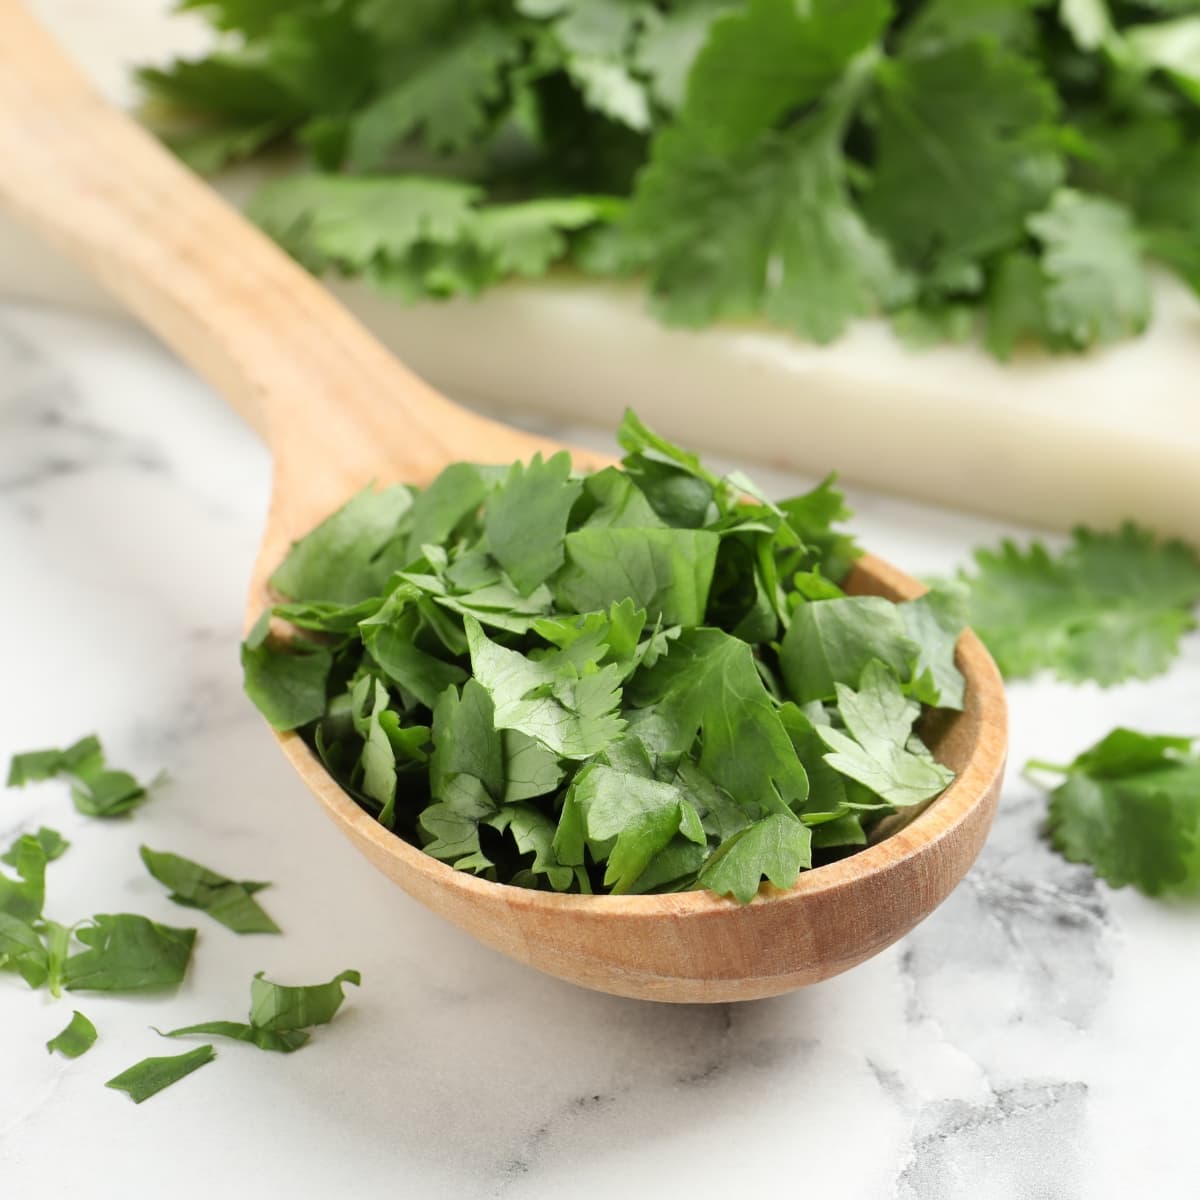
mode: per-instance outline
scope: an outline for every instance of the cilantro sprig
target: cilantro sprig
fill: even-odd
[[[707,887],[749,902],[764,878],[786,889],[805,868],[863,845],[882,815],[935,798],[954,777],[923,745],[916,722],[924,706],[962,707],[963,681],[953,659],[962,621],[961,595],[949,588],[906,604],[845,593],[840,586],[858,550],[834,525],[846,511],[830,479],[803,496],[774,504],[741,475],[722,477],[627,414],[620,429],[623,466],[576,477],[565,453],[504,469],[455,463],[424,491],[402,487],[360,493],[294,546],[272,581],[288,599],[265,613],[242,649],[247,692],[277,729],[298,729],[348,792],[386,827],[451,865],[499,882],[564,891],[638,893]],[[271,633],[271,617],[291,623],[290,637]]]
[[[1079,526],[1064,549],[1054,553],[1038,540],[1023,548],[1008,540],[997,548],[976,550],[973,570],[960,571],[957,582],[965,589],[967,622],[979,633],[1007,679],[1021,678],[1045,669],[1070,682],[1092,680],[1106,687],[1130,679],[1149,679],[1165,671],[1178,653],[1181,637],[1196,626],[1195,607],[1200,601],[1200,554],[1178,539],[1162,539],[1130,522],[1115,530],[1102,533]]]
[[[1119,727],[1064,766],[1035,761],[1027,763],[1026,772],[1036,777],[1047,774],[1062,777],[1050,794],[1048,831],[1053,845],[1070,861],[1086,863],[1115,888],[1131,884],[1149,896],[1200,892],[1200,757],[1197,738],[1147,734]]]
[[[250,212],[311,268],[364,276],[399,298],[470,294],[510,276],[539,276],[561,261],[598,274],[641,272],[657,313],[675,325],[758,317],[808,338],[827,342],[865,313],[890,313],[903,336],[919,341],[980,333],[993,354],[1005,359],[1026,341],[1067,352],[1141,332],[1152,317],[1146,258],[1154,257],[1200,289],[1200,74],[1194,50],[1199,14],[1194,3],[913,0],[431,0],[416,6],[349,0],[333,5],[311,0],[181,0],[179,7],[204,13],[222,35],[211,55],[140,72],[147,118],[190,163],[206,171],[284,144],[299,152],[300,167],[258,194]]]

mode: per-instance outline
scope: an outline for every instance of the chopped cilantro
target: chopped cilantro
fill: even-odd
[[[385,826],[448,864],[495,881],[565,891],[632,893],[706,887],[748,902],[763,879],[784,888],[822,856],[864,844],[882,814],[935,797],[952,778],[912,731],[922,705],[962,707],[964,683],[953,659],[962,620],[961,593],[945,587],[906,605],[841,592],[857,548],[834,524],[848,514],[832,481],[777,505],[739,472],[724,478],[629,415],[620,426],[623,466],[577,478],[564,454],[503,470],[455,463],[424,491],[360,494],[295,545],[273,580],[289,600],[266,613],[243,647],[247,691],[276,728],[298,729],[349,793]],[[273,640],[265,634],[272,615],[306,629],[303,637]]]

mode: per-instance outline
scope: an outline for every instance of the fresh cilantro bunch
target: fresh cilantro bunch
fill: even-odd
[[[1065,776],[1050,796],[1049,832],[1053,845],[1071,861],[1088,863],[1115,888],[1131,884],[1150,896],[1200,891],[1200,762],[1196,738],[1150,735],[1119,727],[1064,767],[1033,761],[1025,769]]]
[[[496,881],[561,891],[632,893],[705,888],[748,902],[764,878],[785,889],[813,863],[863,846],[880,817],[938,796],[954,775],[931,755],[915,728],[922,706],[962,707],[963,683],[953,657],[962,622],[960,593],[947,588],[902,605],[840,589],[858,550],[833,524],[847,513],[831,482],[775,505],[739,474],[721,477],[626,414],[618,436],[627,453],[621,467],[575,477],[566,453],[504,468],[455,463],[422,492],[403,486],[361,493],[295,545],[271,581],[287,600],[266,613],[242,649],[247,692],[277,729],[299,729],[335,778],[385,826],[446,862]],[[295,637],[272,637],[270,617],[289,623]]]
[[[1192,0],[414,0],[181,0],[179,8],[201,10],[224,35],[208,58],[141,72],[148,120],[203,171],[281,144],[299,150],[308,167],[264,188],[250,210],[286,247],[314,269],[364,275],[404,298],[472,293],[509,275],[539,276],[561,260],[595,273],[640,272],[663,319],[684,326],[757,317],[816,341],[833,340],[853,318],[884,311],[907,337],[921,342],[981,333],[993,354],[1006,359],[1023,340],[1072,351],[1142,331],[1152,315],[1145,259],[1155,257],[1200,289],[1200,2]]]

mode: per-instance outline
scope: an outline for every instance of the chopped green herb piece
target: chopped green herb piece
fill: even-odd
[[[953,780],[953,773],[936,761],[912,731],[920,705],[904,696],[899,682],[878,659],[864,670],[857,691],[837,683],[837,708],[845,727],[844,731],[830,726],[817,726],[817,733],[832,752],[825,760],[838,771],[868,788],[871,792],[899,808],[920,803],[940,793]]]
[[[257,973],[251,984],[251,999],[250,1022],[257,1029],[275,1032],[284,1032],[304,1029],[331,1021],[343,1002],[343,985],[348,984],[361,985],[361,977],[358,971],[346,969],[327,983],[308,986],[288,986],[277,984],[265,979],[262,972]]]
[[[1131,884],[1150,896],[1200,891],[1200,759],[1195,738],[1148,735],[1119,727],[1064,767],[1033,761],[1025,770],[1066,776],[1050,793],[1048,834],[1052,843],[1069,861],[1086,863],[1115,888]]]
[[[67,990],[127,992],[170,987],[182,981],[188,966],[197,930],[165,926],[135,914],[98,914],[87,924],[75,930],[75,937],[88,948],[66,958],[64,979]]]
[[[64,750],[52,749],[29,752],[15,756],[10,764],[8,786],[22,787],[29,783],[63,776],[68,780],[75,807],[86,816],[113,817],[125,814],[141,804],[147,796],[147,789],[127,772],[108,768],[100,741],[94,736],[86,736]]]
[[[349,970],[341,973],[328,983],[304,987],[288,987],[265,980],[260,972],[251,983],[251,1010],[249,1023],[232,1021],[212,1021],[168,1031],[162,1036],[175,1037],[196,1035],[225,1037],[255,1045],[261,1050],[291,1053],[308,1042],[311,1026],[330,1022],[343,1002],[343,984],[360,985],[359,972]]]
[[[216,1057],[212,1045],[204,1045],[186,1053],[176,1056],[146,1058],[108,1081],[105,1086],[126,1092],[135,1103],[140,1103],[210,1062]]]
[[[196,1035],[223,1037],[252,1044],[263,1050],[290,1053],[300,1048],[309,1040],[310,1034],[305,1030],[271,1031],[242,1022],[230,1021],[212,1021],[179,1028],[162,1034],[168,1037],[179,1037]]]
[[[57,1035],[47,1042],[47,1050],[52,1053],[57,1052],[68,1058],[76,1058],[87,1052],[97,1040],[98,1035],[95,1027],[85,1015],[76,1010],[67,1026]]]
[[[10,970],[19,974],[31,988],[40,988],[50,979],[50,963],[47,949],[34,923],[0,911],[0,970]]]
[[[141,858],[152,876],[171,890],[170,899],[179,904],[204,910],[216,920],[237,933],[279,933],[279,928],[255,900],[253,894],[270,885],[262,882],[234,881],[192,861],[173,854],[154,851],[143,845],[140,849]]]
[[[60,857],[70,847],[70,842],[55,830],[42,826],[31,836],[36,839],[41,846],[48,863]],[[17,868],[22,838],[18,839],[0,858],[0,863]]]

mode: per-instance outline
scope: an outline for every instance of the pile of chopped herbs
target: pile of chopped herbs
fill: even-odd
[[[592,274],[639,274],[663,320],[692,327],[754,316],[818,342],[836,338],[854,317],[884,311],[909,338],[924,341],[981,335],[1002,359],[1024,340],[1068,352],[1142,331],[1152,316],[1146,261],[1153,256],[1200,289],[1200,3],[1190,0],[457,0],[393,3],[365,0],[179,0],[222,32],[209,56],[141,72],[147,119],[194,165],[206,172],[281,145],[299,151],[300,166],[257,196],[251,212],[311,268],[364,276],[400,298],[472,294],[510,275],[536,277],[563,261]]]
[[[381,824],[447,863],[491,880],[558,891],[640,893],[706,888],[748,903],[764,878],[784,889],[807,867],[862,847],[882,816],[935,798],[953,778],[913,729],[924,707],[961,708],[964,686],[953,657],[962,622],[960,593],[946,588],[905,604],[841,590],[858,549],[834,524],[848,513],[832,482],[775,505],[739,474],[720,477],[627,414],[617,435],[627,453],[621,467],[576,477],[566,453],[506,467],[452,464],[424,491],[404,486],[362,492],[295,545],[271,581],[286,601],[265,612],[242,649],[247,691],[276,729],[299,729],[335,778]],[[272,635],[272,616],[288,627]]]

